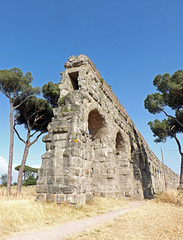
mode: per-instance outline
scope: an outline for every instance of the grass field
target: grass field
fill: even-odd
[[[116,218],[101,226],[68,239],[69,240],[183,240],[183,208],[178,207],[167,204],[159,203],[152,201],[141,207],[123,216]]]
[[[183,240],[183,196],[176,191],[171,191],[161,195],[156,199],[149,201],[145,205],[122,216],[114,219],[105,224],[71,238],[68,238],[68,240],[126,240]]]
[[[156,199],[149,201],[143,206],[128,213],[120,217],[116,218],[101,226],[88,231],[68,239],[69,240],[149,240],[183,240],[183,194],[181,194],[177,191],[168,191],[170,192],[158,195]],[[18,198],[15,193],[10,197],[5,196],[5,188],[0,188],[0,235],[2,238],[10,235],[27,232],[32,230],[35,231],[40,229],[49,228],[64,222],[75,221],[84,218],[89,217],[119,208],[127,206],[128,202],[121,200],[98,198],[94,198],[87,202],[86,206],[80,207],[72,207],[65,204],[60,205],[52,203],[42,203],[35,201],[35,187],[23,187],[22,192],[23,194]]]
[[[52,203],[45,202],[43,203],[35,201],[36,197],[35,191],[35,187],[22,187],[22,196],[17,197],[15,193],[15,189],[13,186],[12,195],[7,197],[5,194],[6,190],[5,188],[0,188],[0,236],[3,237],[20,233],[27,232],[31,230],[36,230],[44,228],[48,228],[61,223],[65,222],[74,221],[82,218],[89,217],[119,208],[120,208],[128,204],[123,200],[108,199],[102,198],[94,198],[87,202],[86,206],[80,207],[75,207],[62,204],[60,205]]]

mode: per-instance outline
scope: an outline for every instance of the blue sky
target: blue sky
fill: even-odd
[[[173,139],[163,144],[156,144],[147,122],[158,117],[150,114],[144,108],[144,100],[148,94],[155,91],[152,82],[154,77],[158,74],[168,73],[173,74],[177,69],[182,69],[183,49],[182,45],[183,41],[183,0],[177,0],[125,0],[117,0],[109,1],[99,0],[87,1],[80,0],[76,1],[56,0],[34,0],[30,1],[20,0],[0,1],[0,69],[20,68],[24,73],[31,72],[33,76],[33,86],[41,86],[49,81],[60,83],[60,72],[64,70],[64,64],[71,55],[86,54],[92,60],[106,82],[111,85],[114,92],[139,130],[154,153],[161,159],[160,147],[164,148],[165,163],[178,174],[180,167],[180,157]],[[9,147],[9,107],[8,100],[0,93],[0,109],[1,113],[0,124],[0,175],[6,173]],[[31,148],[27,164],[33,166],[41,166],[41,156],[45,151],[45,147],[41,140]],[[15,137],[14,156],[14,166],[19,165],[23,154],[23,144]],[[20,133],[24,133],[23,127]]]

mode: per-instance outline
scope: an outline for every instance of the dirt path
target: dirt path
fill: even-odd
[[[129,207],[118,210],[100,215],[98,215],[94,217],[69,223],[63,224],[57,227],[52,229],[39,231],[30,233],[27,234],[14,236],[15,237],[6,238],[6,240],[60,240],[70,236],[73,234],[79,233],[91,227],[96,226],[114,218],[122,215],[132,210],[141,206],[146,203],[143,201],[135,201],[129,203]]]

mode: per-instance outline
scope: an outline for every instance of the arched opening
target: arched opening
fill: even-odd
[[[116,148],[117,152],[122,151],[123,151],[124,147],[124,142],[122,136],[120,132],[118,132],[116,136]]]
[[[98,110],[94,109],[96,110],[92,110],[89,114],[88,119],[88,128],[89,134],[91,134],[93,139],[96,138],[101,138],[102,134],[102,129],[104,129],[105,125],[105,120],[103,116],[98,112]]]

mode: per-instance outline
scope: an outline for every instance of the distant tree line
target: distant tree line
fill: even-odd
[[[38,177],[37,172],[38,174],[38,168],[33,168],[29,166],[25,165],[23,172],[23,176],[22,183],[24,186],[35,185],[36,185],[36,184]],[[4,174],[0,177],[1,185],[3,186],[7,186],[8,178],[8,174]],[[15,170],[19,171],[21,167],[21,165],[15,167]],[[15,186],[18,184],[15,182],[11,185]]]

